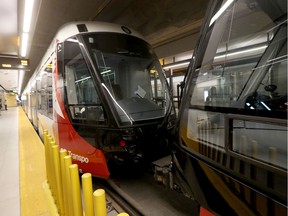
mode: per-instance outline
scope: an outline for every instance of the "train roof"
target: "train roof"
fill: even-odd
[[[59,42],[65,41],[67,39],[75,35],[90,33],[95,32],[109,32],[125,34],[133,35],[134,36],[142,39],[145,40],[143,36],[138,32],[125,26],[117,24],[105,22],[93,21],[79,21],[75,22],[71,22],[67,23],[60,27],[53,39],[46,52],[44,56],[43,57],[44,59],[48,58],[46,56],[51,54],[54,50],[55,49],[54,45],[56,41]],[[42,58],[41,65],[43,60]]]
[[[47,61],[51,56],[51,55],[55,50],[55,46],[54,46],[56,41],[61,42],[75,35],[90,33],[95,32],[111,32],[115,33],[128,34],[142,39],[145,40],[143,36],[138,32],[126,26],[121,25],[112,23],[95,21],[76,21],[74,22],[70,22],[65,24],[60,27],[49,46],[46,51],[44,55],[39,63],[30,80],[35,78],[35,77],[42,68],[48,63]],[[29,82],[28,81],[26,88],[27,86],[28,88]]]
[[[112,23],[93,21],[78,21],[76,22],[71,22],[67,23],[60,27],[54,39],[56,39],[59,41],[63,41],[68,38],[74,35],[81,34],[83,34],[93,32],[112,32],[117,33],[128,34],[144,39],[142,35],[136,31],[126,26],[121,25]]]

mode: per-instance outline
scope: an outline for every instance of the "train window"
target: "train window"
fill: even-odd
[[[41,110],[41,82],[39,77],[37,80],[36,78],[36,88],[37,102],[37,110]]]
[[[246,1],[233,1],[229,7],[215,20],[208,25],[202,46],[195,59],[195,69],[189,78],[191,83],[189,87],[190,95],[189,100],[186,104],[186,109],[181,119],[187,122],[187,128],[180,130],[186,145],[191,149],[205,154],[205,147],[212,147],[224,153],[228,148],[233,154],[242,155],[264,163],[287,169],[287,123],[282,122],[287,120],[287,20],[286,12],[279,7],[278,13],[271,11],[261,0],[254,5],[246,4]],[[239,117],[233,118],[226,122],[228,115],[234,115]],[[274,154],[277,152],[276,160],[270,158],[269,154]],[[250,23],[249,19],[253,25],[243,25],[243,23]],[[198,141],[203,148],[195,145]]]
[[[255,110],[271,111],[275,113],[282,112],[287,113],[287,28],[286,23],[279,21],[275,22],[263,11],[257,9],[257,5],[254,5],[255,8],[243,11],[243,7],[248,7],[242,2],[235,2],[231,8],[226,10],[222,17],[218,18],[213,24],[207,39],[207,47],[202,60],[199,66],[198,74],[191,100],[191,104],[208,108],[213,106],[213,109],[231,108]],[[243,26],[240,24],[245,21],[247,24],[247,19],[256,19],[254,11],[257,11],[257,15],[259,22],[257,28],[249,25]],[[271,112],[262,113],[261,115],[271,116]],[[279,14],[280,19],[282,14]],[[256,115],[261,113],[259,111]]]
[[[104,121],[103,109],[101,105],[101,102],[92,79],[92,76],[81,52],[77,38],[72,38],[67,40],[64,44],[64,65],[65,70],[64,75],[67,98],[70,113],[73,119],[82,119],[94,121]]]
[[[287,107],[287,42],[286,38],[287,30],[287,26],[286,26],[278,30],[278,31],[270,45],[267,49],[267,54],[262,56],[264,57],[261,60],[256,69],[254,69],[249,81],[246,83],[253,87],[247,88],[239,98],[245,98],[245,93],[249,95],[246,98],[245,104],[245,108],[250,109],[273,111],[285,111],[286,113]]]
[[[201,36],[192,58],[185,82],[185,87],[179,115],[179,145],[180,151],[175,150],[176,167],[180,164],[179,174],[183,174],[193,197],[216,214],[223,215],[244,215],[241,208],[236,210],[235,206],[241,205],[250,210],[245,214],[274,215],[281,215],[287,213],[287,81],[287,1],[241,0],[211,1]],[[212,198],[209,202],[211,190],[206,188],[207,184],[216,191],[215,196],[224,199],[220,209]],[[235,205],[230,200],[234,195],[235,200]],[[188,168],[192,168],[193,172],[187,172]],[[268,204],[263,208],[262,202]]]
[[[40,81],[36,81],[37,89],[37,93],[39,101],[39,105],[38,106],[40,110],[40,113],[52,119],[53,118],[53,114],[52,89],[52,78],[51,67],[48,66],[40,73],[39,78],[40,76]]]
[[[267,123],[260,119],[256,120],[244,119],[237,119],[237,116],[230,116],[229,119],[231,127],[229,132],[230,136],[230,149],[235,152],[242,155],[282,168],[287,169],[287,126],[284,121],[282,125],[280,125],[275,122],[271,122],[271,120]]]
[[[96,66],[98,75],[101,81],[101,85],[107,94],[108,100],[118,113],[121,123],[129,124],[133,121],[140,121],[150,119],[163,117],[167,111],[167,107],[172,105],[166,80],[162,72],[162,69],[156,56],[146,42],[133,36],[114,33],[94,33],[83,35],[83,40]]]

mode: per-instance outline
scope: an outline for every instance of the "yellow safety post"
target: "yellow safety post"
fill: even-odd
[[[51,136],[48,137],[49,143],[49,147],[50,161],[49,159],[50,165],[49,163],[51,174],[51,179],[52,185],[51,183],[52,194],[55,200],[56,204],[58,203],[58,197],[59,199],[57,192],[57,186],[56,171],[54,163],[54,159],[53,146],[57,145],[55,143],[55,142]],[[59,153],[60,152],[57,152],[57,156]]]
[[[46,144],[47,140],[48,131],[49,130],[45,129],[43,131],[43,138],[44,146]]]
[[[117,214],[117,216],[129,216],[129,214],[125,213],[121,213]]]
[[[247,136],[243,135],[241,137],[241,145],[242,149],[241,153],[245,155],[247,155],[247,148],[248,150],[247,145],[248,147],[247,143],[248,141],[247,140]]]
[[[269,162],[274,165],[276,164],[277,160],[277,148],[275,147],[269,147]]]
[[[73,215],[73,211],[72,206],[73,205],[72,201],[71,184],[70,174],[70,170],[69,168],[72,163],[72,159],[70,155],[68,155],[64,157],[64,171],[65,179],[66,183],[64,189],[65,197],[67,197],[67,200],[65,200],[65,209],[66,215],[71,216]]]
[[[107,216],[106,204],[106,200],[105,191],[102,189],[98,189],[93,192],[94,209],[94,216]]]
[[[71,188],[70,188],[72,192],[73,213],[74,216],[82,216],[82,206],[80,188],[79,175],[78,166],[77,164],[73,164],[69,166],[71,182]]]
[[[52,145],[53,159],[54,171],[56,183],[56,185],[55,185],[57,197],[58,207],[60,213],[62,216],[64,212],[63,197],[62,188],[61,173],[60,166],[59,151],[59,147],[58,145],[54,145],[53,147]]]
[[[67,196],[65,192],[65,187],[67,180],[65,178],[65,170],[64,157],[67,156],[67,150],[65,149],[60,149],[60,154],[59,152],[60,160],[61,179],[62,187],[62,194],[63,198],[64,214],[67,215],[68,210],[68,206],[66,206],[67,204]]]
[[[258,158],[258,144],[256,140],[252,140],[252,155],[254,158]]]
[[[45,159],[46,171],[46,175],[48,183],[49,185],[49,162],[48,147],[48,142],[47,135],[48,137],[48,132],[47,130],[43,130],[43,137],[45,152]]]
[[[83,174],[81,178],[82,178],[82,186],[84,202],[84,215],[87,216],[93,216],[93,211],[94,213],[93,206],[93,193],[92,180],[92,176],[90,173],[87,173]]]
[[[51,178],[50,161],[51,157],[50,156],[50,152],[48,151],[50,151],[49,147],[50,149],[50,144],[51,138],[48,133],[46,136],[45,152],[45,155],[47,155],[47,163],[46,165],[47,169],[46,173],[47,171],[47,179],[51,190]],[[47,154],[46,152],[47,150]]]
[[[56,191],[55,188],[56,183],[55,182],[55,177],[53,167],[53,161],[52,146],[55,145],[55,142],[54,142],[52,137],[49,134],[47,137],[47,142],[48,148],[47,146],[48,151],[48,155],[49,161],[48,160],[49,176],[48,174],[49,178],[48,180],[50,188],[53,196],[54,197],[56,196],[55,191]]]

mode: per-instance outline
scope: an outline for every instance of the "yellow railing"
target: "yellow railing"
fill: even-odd
[[[93,193],[92,180],[92,176],[90,173],[86,173],[81,176],[82,188],[82,194],[80,185],[78,165],[76,164],[72,164],[72,159],[65,149],[60,149],[51,136],[49,135],[47,130],[44,130],[43,135],[45,150],[45,156],[47,177],[47,181],[59,213],[60,215],[75,216],[107,216],[105,191],[102,189],[95,190]],[[118,216],[130,216],[126,213],[119,213]],[[83,205],[81,204],[83,199]]]

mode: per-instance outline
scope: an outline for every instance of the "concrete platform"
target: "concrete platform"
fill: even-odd
[[[47,182],[45,159],[45,149],[41,139],[39,137],[22,108],[22,107],[11,107],[6,111],[1,111],[0,120],[0,150],[1,154],[0,161],[0,215],[11,216],[59,216],[54,198],[52,196],[51,191]],[[108,216],[115,216],[119,213],[113,210],[106,215]]]
[[[36,132],[21,107],[13,107],[1,112],[0,121],[0,151],[2,155],[0,158],[0,191],[1,195],[0,200],[0,209],[1,215],[14,216],[33,216],[58,215],[56,209],[53,205],[53,200],[47,185],[46,179],[45,160],[44,147]]]

